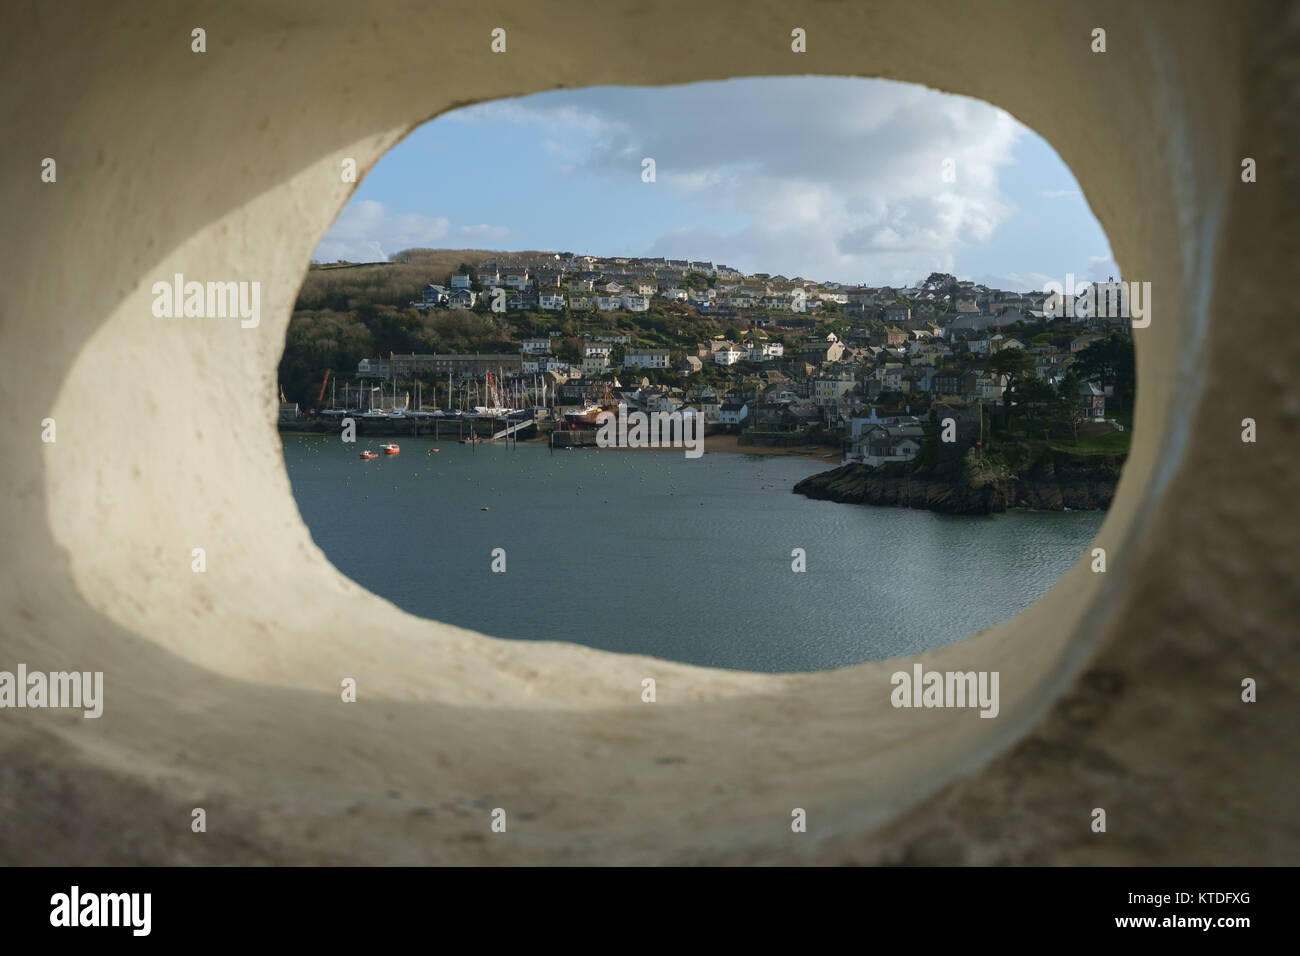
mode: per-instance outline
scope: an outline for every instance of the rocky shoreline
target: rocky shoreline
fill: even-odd
[[[972,457],[922,465],[889,464],[876,467],[860,464],[849,464],[804,478],[793,487],[793,492],[815,499],[848,503],[923,509],[945,514],[978,515],[1001,513],[1013,508],[1050,511],[1077,510],[1106,510],[1112,501],[1123,463],[1123,456],[1075,456],[1050,452],[1018,469],[984,467]]]

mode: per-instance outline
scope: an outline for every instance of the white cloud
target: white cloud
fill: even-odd
[[[1093,281],[1106,281],[1111,278],[1120,279],[1120,271],[1118,265],[1111,254],[1089,256],[1089,269],[1085,274],[1087,278]]]
[[[316,261],[329,262],[344,259],[351,261],[384,261],[390,254],[409,248],[443,246],[450,239],[469,243],[501,240],[510,234],[509,228],[484,224],[463,226],[453,230],[451,221],[447,218],[414,214],[394,214],[384,203],[372,200],[354,201],[346,206],[317,248],[313,257]]]
[[[992,287],[1015,292],[1043,292],[1048,281],[1064,284],[1064,276],[1052,276],[1035,272],[1020,273],[1015,272],[1005,274],[981,276],[976,280]]]
[[[977,280],[993,287],[1019,292],[1044,291],[1046,283],[1053,282],[1063,287],[1067,286],[1068,274],[1052,275],[1035,272],[1010,272],[1002,274],[978,276]],[[1081,270],[1077,269],[1072,272],[1074,286],[1078,287],[1090,282],[1104,282],[1113,277],[1120,278],[1118,267],[1110,255],[1088,257],[1088,266]]]
[[[456,230],[458,237],[469,243],[499,242],[511,236],[511,231],[508,227],[483,224],[474,225],[460,227]]]
[[[895,274],[915,279],[918,267],[940,268],[966,246],[987,243],[1016,209],[999,189],[999,172],[1011,162],[1013,147],[1026,130],[1008,114],[986,103],[905,84],[844,78],[798,77],[738,80],[653,90],[595,89],[475,106],[472,122],[494,117],[543,126],[550,142],[566,142],[569,130],[581,144],[581,156],[565,148],[566,168],[576,177],[639,178],[642,157],[656,159],[657,188],[674,191],[722,221],[745,223],[732,231],[686,230],[659,237],[648,253],[716,259],[743,268],[777,269],[826,278]],[[955,165],[955,182],[944,182],[943,165],[950,158]]]

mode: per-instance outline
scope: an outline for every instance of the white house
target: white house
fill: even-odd
[[[469,289],[471,286],[471,280],[469,275],[463,274],[456,274],[451,276],[450,283],[450,288],[454,290],[457,289]]]
[[[530,283],[530,275],[527,269],[520,271],[510,271],[504,274],[505,285],[510,288],[520,291],[527,289]]]
[[[901,391],[902,389],[904,367],[896,364],[888,364],[875,370],[876,377],[881,383],[882,391]]]
[[[645,349],[639,348],[626,351],[623,361],[623,368],[630,369],[639,367],[649,369],[667,369],[669,364],[669,349]]]
[[[1001,398],[1005,390],[1005,376],[982,376],[976,379],[975,388],[976,397],[985,400],[996,400]]]
[[[616,311],[623,308],[623,300],[621,296],[598,296],[596,299],[596,306],[599,311]]]
[[[631,312],[644,312],[648,310],[649,306],[649,298],[642,295],[624,295],[622,299],[624,307]]]
[[[551,350],[551,343],[549,338],[532,338],[523,340],[522,345],[522,350],[526,353],[532,355],[541,355],[548,354]]]
[[[748,414],[748,403],[732,401],[723,403],[719,411],[719,423],[726,425],[738,425],[744,421]]]
[[[783,357],[784,353],[784,344],[779,342],[765,342],[763,343],[752,343],[747,346],[747,356],[749,361],[759,361],[770,360]]]
[[[731,343],[723,343],[714,353],[714,360],[717,365],[727,366],[734,365],[744,357],[745,353],[739,346]]]
[[[839,404],[842,398],[853,391],[855,383],[851,375],[822,376],[814,381],[814,392],[813,397],[816,404],[822,406]]]
[[[561,294],[544,294],[539,296],[539,307],[544,310],[558,311],[564,309],[565,297]]]
[[[876,466],[887,462],[908,461],[915,458],[920,449],[923,432],[919,425],[889,425],[882,424],[863,427],[859,435],[854,441],[846,460]],[[862,420],[854,420],[855,426]]]
[[[700,409],[706,423],[717,423],[720,418],[721,403],[715,393],[709,390],[702,393],[698,400],[693,403]]]
[[[609,345],[589,345],[585,348],[583,364],[583,375],[598,374],[608,368],[610,363],[609,357],[613,347]]]

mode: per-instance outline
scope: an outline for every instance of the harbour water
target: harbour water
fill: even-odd
[[[987,517],[948,517],[928,512],[814,501],[790,492],[797,480],[834,464],[804,457],[709,453],[690,461],[679,451],[550,450],[543,444],[460,445],[453,440],[403,437],[400,455],[365,462],[358,457],[362,444],[343,444],[336,436],[283,436],[286,464],[300,512],[318,545],[342,572],[373,592],[414,614],[511,639],[563,641],[717,667],[776,672],[821,670],[914,653],[957,641],[1028,608],[1087,550],[1105,515],[1098,512],[1017,512]],[[792,571],[796,547],[806,553],[806,572]],[[505,573],[493,572],[494,549],[504,549]]]

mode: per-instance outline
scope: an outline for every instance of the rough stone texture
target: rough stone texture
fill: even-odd
[[[6,148],[0,155],[6,283],[0,338],[8,493],[0,510],[0,667],[104,669],[108,687],[103,719],[29,710],[0,712],[0,850],[4,862],[1122,862],[1171,863],[1300,862],[1295,793],[1298,587],[1295,445],[1300,408],[1293,286],[1297,253],[1299,23],[1295,4],[1256,2],[900,3],[647,3],[613,0],[599,7],[551,2],[356,5],[327,0],[202,4],[145,0],[125,6],[32,3],[12,10],[0,38]],[[718,672],[564,645],[505,642],[408,616],[342,577],[317,550],[297,515],[272,422],[274,373],[296,289],[315,245],[349,194],[338,173],[344,156],[366,169],[415,124],[462,104],[563,86],[685,82],[741,75],[807,73],[882,75],[987,99],[1042,133],[1074,170],[1128,277],[1153,282],[1155,321],[1138,334],[1137,442],[1098,540],[1111,557],[1105,576],[1076,565],[1042,601],[1010,622],[923,657],[927,668],[1000,670],[1002,715],[891,709],[888,678],[898,661],[802,676]],[[179,271],[192,278],[262,281],[263,324],[152,318],[150,285]],[[508,28],[509,54],[489,55],[488,32]],[[489,834],[488,811],[509,810],[509,834]],[[207,834],[188,832],[192,806],[210,809]],[[807,28],[810,53],[789,53],[789,30]],[[1238,701],[1243,676],[1259,680],[1259,704]],[[789,833],[794,806],[809,810],[810,833]],[[1089,833],[1089,812],[1108,808],[1109,833]],[[359,703],[339,702],[340,679],[358,679]],[[1240,183],[1241,157],[1259,161],[1259,183]],[[659,703],[639,703],[644,676],[658,679]],[[40,183],[42,157],[58,159],[58,184]],[[1107,28],[1109,53],[1088,51],[1094,26]],[[1259,421],[1259,443],[1238,441],[1245,416]],[[190,572],[191,548],[207,548],[208,572]],[[193,27],[207,29],[208,53],[189,52]],[[58,443],[39,443],[45,417],[57,419]]]

